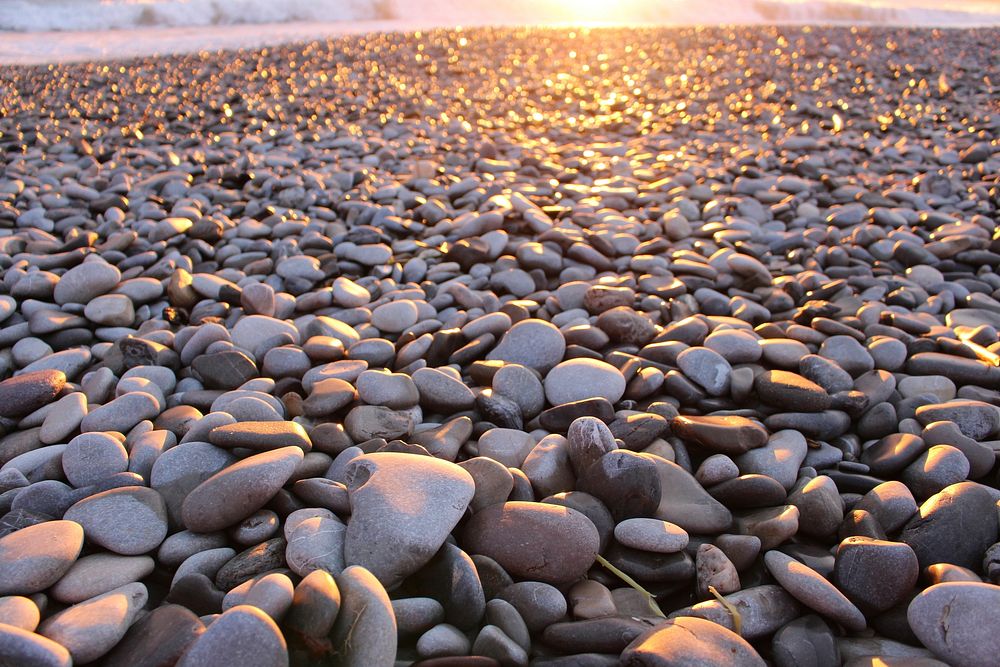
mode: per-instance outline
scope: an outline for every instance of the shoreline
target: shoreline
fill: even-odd
[[[137,58],[192,54],[204,51],[212,53],[302,44],[312,41],[381,33],[410,33],[415,31],[483,28],[592,29],[659,29],[785,27],[843,28],[847,27],[958,31],[1000,29],[1000,17],[996,23],[979,25],[935,25],[837,22],[817,23],[799,21],[700,25],[692,24],[617,24],[610,23],[476,24],[464,26],[446,26],[439,23],[392,20],[317,23],[293,22],[266,24],[244,24],[89,31],[0,32],[0,66],[31,66],[93,62],[112,62]],[[144,39],[165,45],[165,51],[143,44]],[[261,36],[261,31],[272,31],[272,36]],[[273,38],[274,31],[282,36]]]

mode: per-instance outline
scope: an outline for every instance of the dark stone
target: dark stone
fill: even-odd
[[[206,628],[198,617],[188,609],[178,605],[168,604],[156,608],[132,626],[118,645],[101,660],[104,667],[172,667],[183,653]]]
[[[608,507],[617,522],[633,517],[652,516],[661,501],[661,483],[656,465],[652,460],[634,452],[626,450],[615,450],[606,454],[586,469],[577,480],[576,488],[601,500]]]

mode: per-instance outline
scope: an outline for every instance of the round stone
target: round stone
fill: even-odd
[[[142,583],[132,583],[72,606],[46,619],[39,628],[39,633],[55,641],[69,650],[75,664],[89,663],[101,657],[109,651],[121,640],[148,600],[148,591]]]
[[[677,665],[708,667],[723,667],[734,665],[745,667],[764,667],[766,663],[749,643],[737,634],[713,622],[699,618],[682,616],[659,623],[632,641],[621,654],[621,664],[639,667],[667,667]]]
[[[598,531],[587,517],[571,508],[542,503],[514,501],[488,507],[473,516],[464,529],[464,545],[470,553],[488,556],[496,561],[513,576],[551,583],[569,583],[584,575],[596,558],[600,541]]]
[[[104,433],[97,432],[81,434],[70,441],[63,453],[62,460],[63,469],[69,482],[79,488],[98,483],[115,474],[127,471],[129,460],[128,452],[120,441]]]
[[[117,286],[121,279],[121,273],[116,267],[104,261],[85,261],[63,274],[55,288],[53,296],[57,304],[63,305],[69,303],[86,304],[97,297],[110,291]]]
[[[566,361],[558,364],[547,374],[544,383],[545,394],[550,404],[557,406],[591,398],[603,398],[612,403],[619,401],[624,393],[626,385],[625,378],[619,370],[610,364],[593,359],[581,358]]]
[[[64,516],[67,520],[78,522],[83,528],[89,540],[121,555],[141,555],[156,549],[163,541],[168,531],[166,506],[161,495],[154,489],[137,486],[128,486],[108,490],[83,499],[71,507]]]
[[[271,617],[256,607],[245,605],[237,605],[226,611],[212,622],[208,629],[195,640],[177,663],[177,667],[224,667],[238,664],[242,667],[286,667],[289,663],[287,644],[280,630]]]
[[[678,526],[669,522],[650,518],[637,517],[624,520],[616,525],[614,531],[615,539],[621,544],[636,549],[661,553],[673,553],[681,550],[687,546],[689,537],[687,532]]]
[[[495,360],[519,364],[532,368],[544,374],[561,361],[565,352],[566,342],[558,328],[549,322],[537,319],[526,319],[516,324],[504,334],[499,343],[487,356],[486,360]]]
[[[0,595],[28,595],[45,590],[59,580],[70,568],[76,560],[83,546],[84,530],[80,524],[69,520],[43,522],[22,528],[0,539]]]
[[[381,331],[391,333],[399,333],[412,326],[418,321],[419,311],[415,303],[409,300],[399,300],[380,305],[372,311],[371,323]]]
[[[475,492],[475,485],[471,475],[455,464],[426,456],[386,452],[367,455],[353,460],[344,474],[353,513],[347,527],[344,553],[347,564],[363,566],[389,589],[426,564],[440,548],[463,515]],[[386,544],[396,545],[391,549],[385,549]]]
[[[35,633],[4,623],[0,623],[0,660],[13,666],[50,667],[72,667],[73,661],[68,650],[56,642]]]

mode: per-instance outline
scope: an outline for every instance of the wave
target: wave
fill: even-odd
[[[702,4],[685,0],[620,0],[616,2],[575,2],[571,0],[398,0],[4,0],[0,5],[0,30],[20,32],[57,31],[86,31],[164,27],[181,27],[302,22],[352,22],[387,20],[448,25],[611,23],[681,25],[712,23],[839,23],[937,26],[1000,25],[1000,15],[992,3],[967,3],[964,10],[935,9],[909,3],[881,4],[840,0],[715,0],[709,15]]]

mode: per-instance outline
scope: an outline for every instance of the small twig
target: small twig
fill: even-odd
[[[649,592],[628,575],[616,567],[601,555],[597,555],[596,558],[599,563],[645,597],[649,606],[653,613],[662,618],[666,618],[666,616],[660,608],[652,594]]]
[[[708,590],[726,609],[729,612],[733,619],[734,630],[737,635],[741,635],[742,622],[742,618],[740,613],[734,605],[727,600],[719,593],[715,587],[710,585]]]

